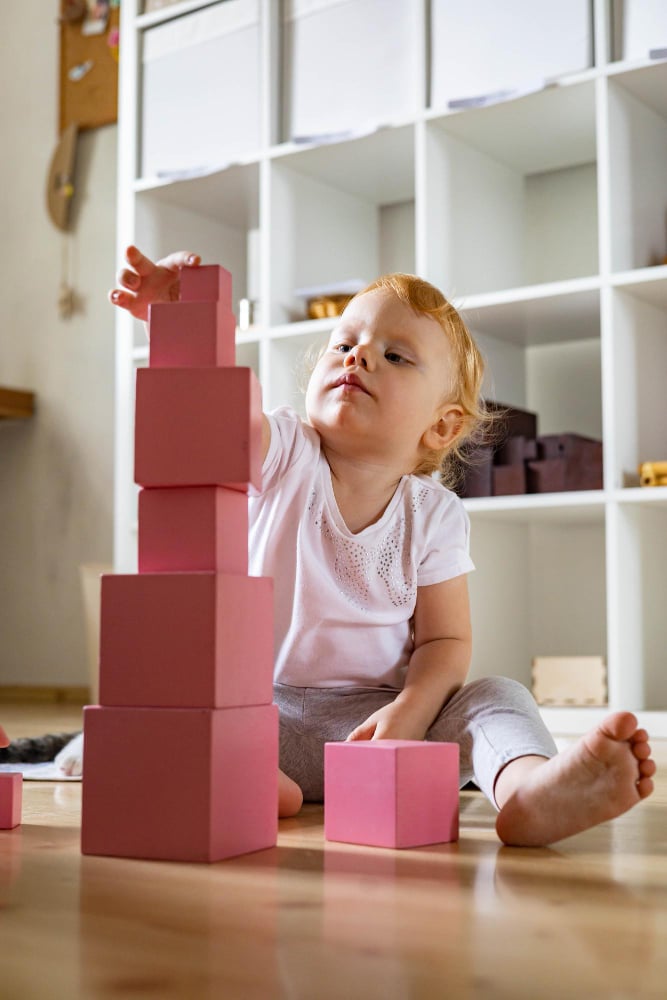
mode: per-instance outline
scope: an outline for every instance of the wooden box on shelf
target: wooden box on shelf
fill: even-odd
[[[607,669],[602,656],[567,656],[560,657],[544,656],[534,658],[532,662],[532,692],[539,705],[568,706],[603,706],[607,704]]]

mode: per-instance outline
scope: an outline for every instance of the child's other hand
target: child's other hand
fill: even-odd
[[[348,735],[346,742],[362,740],[395,739],[424,740],[425,735],[424,727],[418,720],[411,718],[406,710],[394,702],[380,709],[374,713]]]
[[[148,320],[148,307],[155,302],[177,301],[179,293],[179,268],[186,266],[198,267],[201,261],[200,256],[186,251],[175,252],[155,263],[148,258],[135,246],[128,246],[126,253],[126,260],[129,266],[120,271],[117,279],[122,288],[115,288],[110,291],[109,298],[114,305],[127,310],[136,318],[144,321]]]

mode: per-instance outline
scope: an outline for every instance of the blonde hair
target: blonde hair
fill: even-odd
[[[447,394],[447,401],[461,407],[463,414],[457,434],[446,448],[428,452],[415,470],[415,474],[432,474],[438,471],[444,484],[453,487],[458,481],[472,445],[484,440],[494,417],[487,409],[480,393],[486,365],[479,349],[458,311],[434,285],[414,275],[399,272],[381,276],[357,294],[355,298],[373,291],[389,291],[418,315],[428,316],[436,321],[443,330],[452,349],[455,367],[452,380],[452,387]]]

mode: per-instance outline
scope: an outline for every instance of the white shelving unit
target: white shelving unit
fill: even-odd
[[[476,640],[472,676],[501,672],[529,684],[532,656],[602,654],[608,662],[610,706],[634,709],[655,736],[667,737],[667,488],[639,489],[632,478],[640,461],[667,459],[667,266],[659,264],[667,252],[667,62],[626,63],[612,60],[611,0],[594,0],[595,65],[523,97],[458,113],[428,105],[428,3],[414,0],[423,36],[417,56],[424,99],[414,115],[364,134],[318,144],[289,142],[281,132],[281,2],[259,0],[261,147],[216,170],[183,179],[141,177],[140,103],[143,41],[147,30],[213,5],[210,0],[188,0],[142,16],[138,0],[122,0],[118,257],[130,241],[155,258],[180,247],[194,250],[233,271],[235,297],[259,300],[259,323],[238,336],[238,362],[252,367],[262,382],[266,409],[288,402],[303,409],[295,375],[305,350],[327,336],[332,321],[306,321],[295,288],[356,277],[368,280],[389,269],[416,272],[440,286],[462,310],[489,360],[488,397],[538,412],[540,433],[575,432],[603,439],[604,487],[601,491],[466,500],[472,523],[472,554],[479,570],[470,577]],[[115,559],[119,572],[136,569],[136,489],[132,482],[134,368],[147,362],[145,335],[139,323],[117,315]],[[560,734],[582,732],[606,710],[556,708],[543,711],[549,727]],[[215,96],[207,93],[211,123],[215,122]]]

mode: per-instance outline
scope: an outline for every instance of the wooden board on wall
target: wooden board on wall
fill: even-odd
[[[118,61],[108,42],[110,32],[119,29],[119,8],[111,8],[107,28],[103,34],[86,36],[81,32],[81,23],[67,23],[63,21],[60,26],[60,91],[59,128],[60,134],[73,122],[82,130],[117,122]],[[90,61],[93,66],[78,80],[72,80],[69,74],[73,68],[82,66]]]

